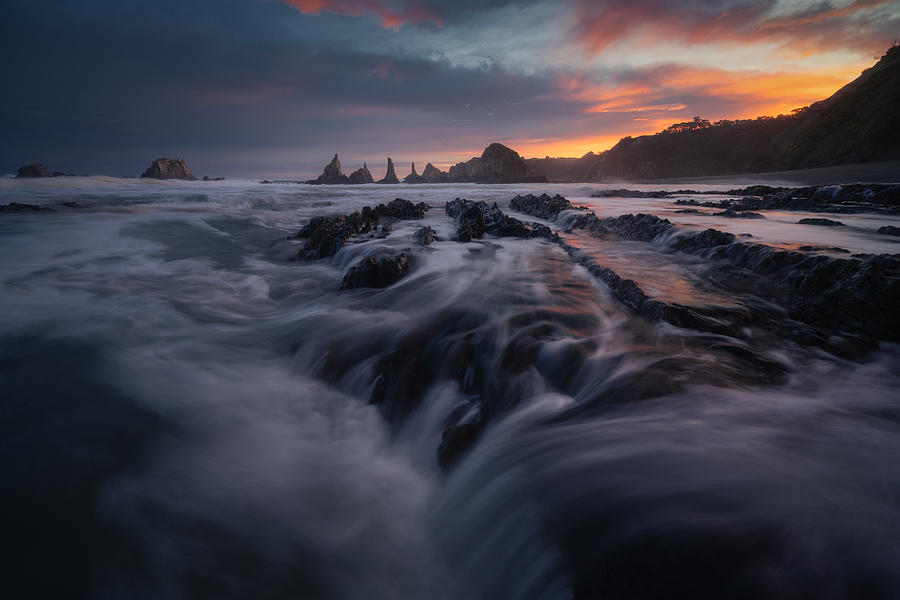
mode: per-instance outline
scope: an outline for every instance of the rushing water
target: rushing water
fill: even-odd
[[[53,213],[0,214],[0,421],[7,590],[103,598],[562,598],[739,597],[892,598],[900,594],[900,349],[887,343],[854,361],[759,330],[739,341],[636,317],[558,246],[544,240],[488,239],[459,244],[442,205],[457,196],[507,204],[517,192],[558,192],[604,216],[650,211],[687,227],[714,227],[778,246],[821,245],[868,253],[900,253],[896,239],[874,234],[879,225],[900,225],[898,216],[838,215],[844,229],[796,225],[805,213],[770,213],[761,221],[675,213],[671,199],[589,198],[596,185],[307,187],[239,181],[195,183],[87,178],[0,182],[2,201],[53,206]],[[605,241],[577,233],[562,235],[652,295],[685,304],[733,307],[743,302],[704,281],[700,257],[663,252],[652,243]],[[298,242],[285,239],[316,214],[343,214],[399,196],[432,205],[424,221],[399,221],[387,239],[359,239],[328,260],[295,262]],[[414,258],[412,273],[388,289],[338,291],[345,270],[366,256],[409,249]],[[399,348],[408,363],[410,414],[393,414],[369,403],[380,362]],[[435,458],[445,426],[480,417],[488,424],[471,450],[448,471]],[[424,224],[433,227],[441,240],[427,248],[416,246],[411,234]]]

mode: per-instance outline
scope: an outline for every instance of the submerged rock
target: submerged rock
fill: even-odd
[[[890,226],[883,226],[878,229],[877,233],[885,235],[900,236],[900,227]]]
[[[363,184],[374,183],[374,179],[369,170],[365,161],[363,167],[353,172],[349,175],[347,183],[352,184]]]
[[[354,289],[362,287],[375,288],[385,288],[399,280],[406,275],[409,269],[409,259],[405,253],[394,256],[381,258],[370,257],[350,268],[344,277],[340,289]]]
[[[536,223],[525,223],[503,213],[495,202],[491,207],[483,201],[474,202],[464,199],[457,198],[446,204],[445,209],[448,216],[455,219],[457,227],[457,240],[464,242],[481,237],[486,233],[504,237],[512,237],[527,238],[540,237],[550,239],[555,237],[551,230],[546,226]]]
[[[755,212],[747,211],[738,211],[730,209],[725,209],[727,210],[721,212],[715,213],[711,216],[718,216],[730,218],[761,219],[765,219],[764,215]]]
[[[183,159],[158,158],[142,173],[141,178],[167,179],[196,180]]]
[[[823,226],[827,226],[831,227],[836,226],[846,226],[841,222],[837,221],[823,218],[805,218],[799,220],[798,224],[810,225]]]
[[[25,178],[32,178],[51,177],[53,176],[43,164],[39,163],[34,163],[20,167],[16,176],[16,179]]]
[[[383,184],[399,184],[400,182],[396,175],[392,160],[389,156],[387,159],[387,171],[385,177],[376,183]]]
[[[54,210],[48,207],[23,203],[13,202],[5,205],[0,205],[0,212],[10,213],[33,212],[48,212]]]
[[[515,196],[510,202],[510,208],[539,218],[552,221],[556,219],[561,211],[576,209],[566,198],[558,194],[552,197],[545,193],[538,196],[532,194]]]

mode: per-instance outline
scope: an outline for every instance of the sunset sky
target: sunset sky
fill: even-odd
[[[378,178],[389,154],[404,177],[412,159],[422,168],[428,160],[442,167],[477,154],[491,141],[503,142],[526,156],[576,156],[606,149],[622,136],[654,132],[698,114],[711,120],[781,114],[831,94],[877,60],[900,33],[900,0],[815,1],[535,0],[452,0],[5,0],[0,33],[7,90],[0,96],[3,142],[0,148],[0,172],[9,173],[24,163],[40,161],[52,170],[137,175],[156,156],[183,156],[198,175],[312,176],[338,151],[346,173],[367,161]]]

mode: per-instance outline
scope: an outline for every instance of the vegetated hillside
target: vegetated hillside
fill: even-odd
[[[592,181],[707,176],[817,167],[895,159],[900,158],[900,45],[890,48],[879,62],[829,98],[787,115],[735,121],[725,120],[713,123],[697,117],[692,121],[676,124],[657,134],[623,138],[610,150],[597,154],[589,153],[580,158],[558,158],[528,159],[531,173],[546,175],[550,181]]]

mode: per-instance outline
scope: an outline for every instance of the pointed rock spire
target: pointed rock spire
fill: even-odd
[[[378,181],[378,183],[383,184],[398,184],[400,183],[395,173],[394,164],[389,156],[387,159],[387,172],[385,176],[382,180]]]
[[[342,173],[342,172],[340,163],[337,152],[330,162],[325,167],[322,174],[317,179],[308,181],[306,183],[319,184],[339,184],[348,182],[347,176]]]

